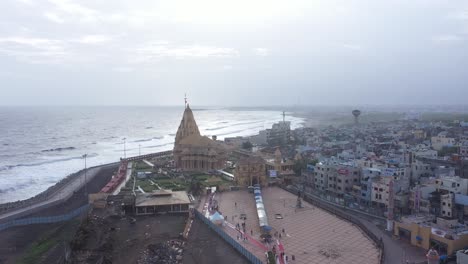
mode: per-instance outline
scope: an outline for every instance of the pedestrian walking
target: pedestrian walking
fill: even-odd
[[[253,230],[249,231],[251,232],[251,236],[253,236]]]
[[[285,233],[285,229],[283,227],[282,232],[283,233]]]

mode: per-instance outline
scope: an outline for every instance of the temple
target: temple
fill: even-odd
[[[186,102],[186,105],[180,125],[179,125],[175,139],[174,150],[173,150],[175,165],[178,168],[184,171],[195,171],[206,172],[206,171],[222,169],[225,167],[227,156],[227,152],[223,144],[217,141],[215,137],[212,139],[201,135],[197,125],[192,111]]]

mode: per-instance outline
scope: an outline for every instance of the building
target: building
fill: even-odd
[[[201,136],[192,111],[187,103],[180,125],[177,131],[173,152],[175,164],[176,167],[185,171],[197,171],[204,172],[212,170],[216,170],[225,168],[227,156],[227,151],[222,142],[217,141],[215,137],[211,139],[205,136]]]
[[[434,216],[421,216],[411,215],[409,216],[403,216],[400,221],[396,221],[394,224],[394,235],[398,236],[400,239],[408,241],[413,245],[426,249],[434,248],[438,251],[440,255],[445,254],[450,255],[461,249],[468,247],[468,228],[464,225],[457,223],[457,220],[449,220],[441,218],[436,218],[437,222],[433,224]]]
[[[188,212],[190,207],[191,201],[189,197],[185,191],[158,190],[151,193],[137,194],[135,202],[136,215],[143,215],[163,213],[181,213]]]
[[[234,172],[234,179],[238,185],[243,186],[252,186],[256,184],[260,184],[262,186],[268,186],[268,179],[266,171],[266,163],[264,159],[260,157],[256,156],[250,156],[252,157],[241,158],[236,165]]]
[[[359,188],[355,188],[353,185],[353,189],[358,189],[360,192],[360,196],[359,198],[362,203],[368,204],[371,202],[372,184],[374,178],[381,176],[381,170],[376,168],[363,168],[362,170],[362,174]]]
[[[440,191],[447,193],[451,193],[458,194],[467,195],[468,189],[468,179],[464,179],[457,176],[453,177],[443,177],[439,179],[436,180],[437,190]]]
[[[454,145],[455,143],[455,139],[453,138],[447,137],[443,134],[439,134],[438,136],[432,137],[431,138],[431,144],[433,149],[439,151],[440,149],[441,151],[443,147],[450,147]]]
[[[289,121],[285,121],[284,118],[284,111],[283,114],[283,121],[273,124],[271,129],[267,129],[266,133],[265,134],[267,138],[267,143],[271,146],[276,146],[285,145],[290,143],[291,135],[291,122]]]
[[[361,176],[361,169],[348,164],[339,164],[334,166],[335,167],[329,171],[331,172],[328,177],[328,189],[329,193],[333,193],[339,197],[343,197],[344,195],[353,192],[353,185],[359,185]]]

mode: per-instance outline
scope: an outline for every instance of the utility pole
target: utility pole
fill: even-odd
[[[85,196],[86,198],[88,194],[87,189],[87,161],[86,163],[87,159],[87,155],[89,154],[84,154],[82,157],[84,158],[84,162],[85,168],[84,173],[85,177],[84,184],[85,192]]]
[[[123,138],[124,144],[124,159],[126,159],[126,138]]]

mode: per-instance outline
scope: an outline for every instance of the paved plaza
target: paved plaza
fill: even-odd
[[[363,234],[357,227],[337,217],[306,202],[301,202],[304,208],[296,209],[297,196],[276,187],[262,188],[262,195],[269,223],[273,228],[272,235],[276,232],[281,235],[281,241],[284,245],[286,254],[289,258],[289,263],[308,264],[321,263],[364,263],[375,264],[379,263],[379,250],[368,237]],[[241,214],[246,214],[246,231],[247,235],[253,234],[253,238],[259,239],[260,232],[253,194],[244,190],[219,193],[215,198],[219,203],[219,210],[227,219],[233,225],[244,222],[240,218]],[[263,260],[265,256],[261,249],[252,242],[240,240],[246,248]],[[228,226],[223,227],[232,237],[237,239],[237,232]],[[280,214],[283,219],[276,219],[275,214]],[[295,261],[291,260],[291,255],[295,255]]]

